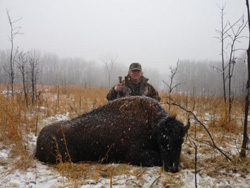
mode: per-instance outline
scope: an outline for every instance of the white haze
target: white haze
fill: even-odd
[[[0,50],[4,50],[10,48],[10,43],[8,37],[10,34],[10,28],[7,17],[6,10],[8,10],[13,21],[22,17],[22,19],[14,25],[21,26],[21,31],[25,35],[18,35],[15,39],[15,46],[19,46],[20,49],[27,51],[33,49],[56,54],[60,57],[75,57],[82,58],[89,61],[101,62],[101,58],[108,54],[117,57],[117,61],[127,66],[132,62],[140,62],[145,68],[155,68],[160,71],[168,69],[170,65],[175,65],[178,59],[201,60],[220,60],[220,42],[215,38],[216,34],[215,29],[220,29],[220,9],[217,7],[226,4],[225,14],[225,21],[229,20],[233,23],[245,13],[246,19],[246,9],[245,0],[179,0],[177,1],[169,0],[69,0],[0,0]],[[247,39],[241,43],[237,44],[240,48],[247,48]]]

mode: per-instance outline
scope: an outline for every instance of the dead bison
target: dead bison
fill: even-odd
[[[81,161],[90,161],[128,163],[135,165],[150,166],[159,166],[164,165],[165,170],[173,172],[177,172],[178,168],[181,149],[183,138],[189,127],[184,125],[173,117],[170,116],[156,100],[145,97],[129,97],[115,100],[76,118],[68,121],[61,121],[47,126],[42,129],[38,137],[37,143],[37,147],[35,156],[41,161],[51,163],[56,163],[62,160],[63,162],[68,161],[76,162]]]

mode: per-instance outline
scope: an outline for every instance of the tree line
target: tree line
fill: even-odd
[[[107,88],[111,87],[118,82],[118,76],[123,76],[127,75],[128,67],[122,63],[119,63],[118,60],[114,62],[107,60],[106,64],[102,62],[87,61],[79,58],[60,58],[54,54],[45,53],[43,54],[38,51],[31,51],[26,53],[22,52],[17,53],[13,67],[15,77],[14,79],[14,83],[29,83],[27,86],[32,83],[54,85],[82,85],[86,87],[94,87]],[[178,68],[174,80],[179,85],[174,90],[174,92],[184,93],[196,96],[204,95],[211,96],[222,94],[222,87],[221,74],[216,68],[220,66],[220,62],[212,61],[202,61],[180,60],[178,64]],[[240,96],[244,94],[245,87],[247,76],[247,70],[244,55],[235,62],[234,74],[232,81],[232,90],[234,96]],[[169,90],[163,82],[169,82],[170,78],[170,74],[168,69],[166,69],[165,73],[160,74],[156,69],[153,70],[144,66],[144,75],[149,78],[149,82],[159,90]],[[9,58],[10,54],[9,50],[1,51],[0,49],[0,66],[2,67],[0,70],[0,83],[4,83],[7,86],[9,82]],[[108,71],[107,67],[111,67],[112,63],[112,68]]]
[[[223,95],[223,85],[222,76],[221,72],[216,69],[222,63],[218,61],[197,61],[183,60],[179,62],[176,78],[176,82],[180,84],[178,86],[176,89],[177,92],[184,92],[187,94],[195,96],[208,96]],[[238,59],[235,64],[233,77],[232,80],[232,90],[233,96],[240,96],[244,95],[245,88],[247,77],[247,66],[245,62],[245,59],[242,54],[242,58]],[[226,80],[226,88],[228,88],[228,82]],[[225,73],[225,76],[228,77],[227,73]]]
[[[16,54],[15,61],[13,64],[13,74],[15,75],[14,82],[17,83],[21,83],[23,75],[19,67],[21,65],[25,66],[26,70],[26,76],[28,79],[31,69],[31,65],[35,65],[37,81],[38,84],[61,85],[82,85],[86,87],[94,87],[107,88],[111,87],[118,82],[118,76],[126,76],[128,72],[128,68],[129,67],[118,61],[112,62],[108,59],[106,63],[102,62],[89,61],[79,58],[59,58],[57,55],[48,53],[42,53],[38,51],[30,51],[25,53],[23,51]],[[8,71],[9,67],[9,62],[10,50],[0,50],[0,67],[3,67],[0,70],[0,83],[5,83],[6,85],[9,81]],[[143,66],[144,70],[145,76],[149,77],[152,84],[156,85],[159,90],[160,88],[161,81],[160,77],[156,77],[160,74],[156,70],[152,70]],[[113,68],[108,71],[107,67],[111,67],[111,63]]]

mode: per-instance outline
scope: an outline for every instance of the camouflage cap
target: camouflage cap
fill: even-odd
[[[142,68],[140,63],[132,63],[129,67],[129,71],[138,70],[140,70],[141,72]]]

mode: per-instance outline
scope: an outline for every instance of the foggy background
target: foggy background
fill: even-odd
[[[140,62],[143,67],[144,74],[157,89],[166,89],[166,85],[162,81],[169,81],[169,66],[174,67],[179,59],[179,68],[175,83],[182,83],[178,89],[187,92],[194,92],[195,87],[196,93],[213,95],[221,91],[220,79],[222,75],[214,67],[220,67],[221,56],[220,41],[214,37],[218,36],[215,30],[221,27],[220,7],[225,6],[225,15],[224,20],[232,23],[239,19],[246,11],[245,0],[181,0],[177,1],[163,0],[78,0],[36,0],[0,0],[0,61],[1,71],[0,82],[5,84],[8,80],[6,73],[2,68],[8,61],[10,45],[9,37],[10,31],[6,10],[14,21],[23,18],[14,25],[20,27],[20,34],[15,37],[14,45],[24,52],[32,52],[39,61],[39,83],[46,84],[79,84],[87,86],[110,87],[116,83],[119,75],[125,76],[131,62]],[[235,70],[234,87],[235,93],[239,92],[244,87],[245,69],[245,56],[243,50],[236,51],[238,63]],[[244,38],[236,44],[239,49],[247,49],[248,39]],[[243,35],[247,36],[247,28]],[[21,79],[20,74],[15,80]]]

